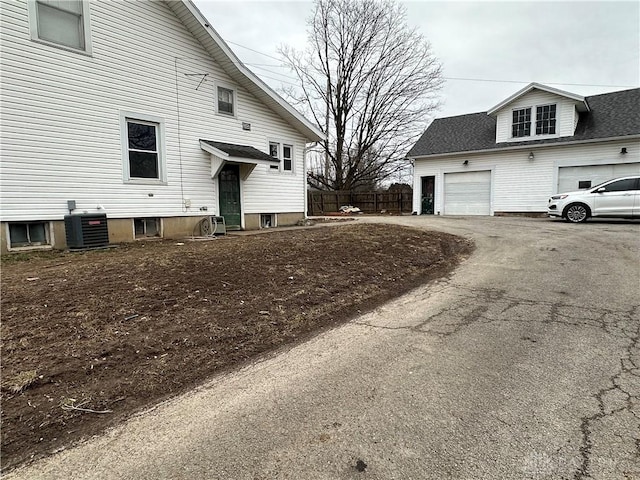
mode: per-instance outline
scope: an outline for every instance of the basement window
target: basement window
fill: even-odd
[[[579,181],[578,184],[578,188],[581,189],[587,189],[591,187],[592,183],[590,180],[588,181]]]
[[[37,246],[50,245],[49,224],[48,222],[25,222],[21,223],[9,223],[9,240],[10,248],[25,247],[32,247]]]
[[[158,237],[160,236],[160,218],[135,218],[134,221],[135,239],[141,238]]]
[[[261,228],[272,228],[276,226],[275,221],[275,214],[261,214],[260,217],[260,224]]]

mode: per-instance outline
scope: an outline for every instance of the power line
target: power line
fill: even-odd
[[[253,67],[260,70],[277,75],[279,75],[285,77],[290,80],[296,80],[295,77],[285,74],[284,74],[271,70],[255,65]]]
[[[225,42],[235,45],[242,48],[246,49],[275,60],[280,61],[281,61],[281,59],[259,51],[249,47],[230,41],[225,39]]]
[[[443,77],[443,79],[454,81],[468,81],[494,83],[503,83],[526,84],[532,83],[529,81],[507,80],[493,79],[485,79],[462,77]],[[564,85],[571,86],[592,87],[615,88],[633,88],[637,86],[633,85],[621,85],[599,84],[566,83],[562,82],[537,82],[539,83],[549,85]],[[226,42],[275,60],[282,61],[281,59],[246,46],[225,39]],[[257,67],[263,64],[249,64]],[[274,72],[269,72],[278,75],[284,75]],[[267,78],[271,78],[273,80],[278,80],[271,77],[264,76]],[[275,65],[266,65],[269,66],[277,66]]]
[[[509,83],[528,84],[532,82],[530,81],[505,80],[491,79],[465,78],[462,77],[442,77],[446,80],[463,81],[492,82],[490,83]],[[636,86],[632,85],[617,85],[595,84],[568,83],[560,82],[548,82],[540,81],[536,83],[539,83],[549,85],[564,85],[573,86],[596,87],[626,88],[632,88]]]

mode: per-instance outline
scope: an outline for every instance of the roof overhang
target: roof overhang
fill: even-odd
[[[249,175],[250,175],[257,165],[269,165],[267,166],[278,165],[280,163],[278,159],[263,159],[238,156],[233,156],[209,144],[205,140],[200,140],[200,146],[202,150],[210,154],[211,158],[211,177],[216,178],[220,173],[225,164],[230,163],[239,164],[241,167],[241,175],[243,180],[246,180]]]
[[[517,99],[535,89],[543,91],[570,99],[576,102],[576,108],[581,112],[585,112],[589,111],[589,107],[585,99],[585,97],[537,83],[533,82],[501,102],[487,111],[487,115],[493,115],[498,111]]]
[[[543,143],[509,146],[478,150],[459,151],[453,152],[432,154],[416,155],[407,155],[408,160],[414,160],[439,159],[449,157],[457,157],[466,155],[481,154],[489,154],[501,152],[505,152],[519,150],[527,150],[566,146],[597,143],[604,143],[623,140],[631,140],[640,139],[640,134],[638,135],[630,135],[614,137],[598,138],[592,139],[574,140],[561,142]]]
[[[166,0],[167,4],[189,30],[198,40],[212,57],[234,81],[260,100],[298,131],[310,142],[318,142],[324,140],[325,136],[319,128],[313,124],[282,98],[242,63],[193,3],[189,0],[182,0],[178,1]]]

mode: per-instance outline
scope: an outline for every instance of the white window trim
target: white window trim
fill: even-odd
[[[235,86],[228,84],[219,82],[215,82],[214,86],[215,88],[215,108],[216,114],[226,117],[231,118],[237,118],[238,106],[238,98],[237,89]],[[218,93],[218,88],[223,88],[232,91],[233,99],[233,113],[224,112],[219,110]]]
[[[509,135],[508,141],[514,142],[532,140],[547,138],[553,138],[560,137],[560,103],[556,102],[546,103],[514,107],[511,109],[509,130],[510,137]],[[537,111],[538,107],[549,106],[552,105],[556,105],[556,132],[553,134],[536,134],[537,120]],[[513,137],[513,112],[526,109],[531,108],[531,116],[530,135],[519,137]]]
[[[274,174],[276,173],[288,175],[296,175],[296,147],[294,141],[267,139],[267,150],[270,155],[270,145],[273,143],[278,145],[278,169],[272,169],[271,166],[267,166],[267,171]],[[284,146],[287,146],[291,148],[291,170],[284,170]]]
[[[5,237],[7,241],[7,250],[15,252],[24,251],[45,250],[49,250],[53,249],[54,241],[54,231],[51,221],[40,221],[37,220],[33,221],[14,221],[6,222],[5,227]],[[47,238],[48,243],[41,245],[33,245],[17,247],[16,246],[12,246],[10,230],[10,224],[15,224],[17,223],[43,223],[47,225],[45,233]]]
[[[78,49],[68,46],[40,38],[38,34],[38,25],[36,0],[28,0],[28,11],[29,21],[31,40],[40,43],[64,50],[89,56],[92,56],[92,45],[90,19],[90,0],[81,0],[82,4],[82,14],[85,49]]]
[[[125,184],[167,185],[165,146],[166,142],[164,118],[150,115],[123,111],[120,111],[120,120],[121,142],[122,154],[123,180]],[[130,177],[130,172],[128,150],[128,135],[127,120],[157,124],[157,132],[158,166],[158,179],[150,179]]]
[[[525,106],[515,107],[511,109],[510,122],[510,139],[513,141],[520,141],[524,139],[532,138],[531,132],[535,127],[535,107],[530,106]],[[518,136],[520,137],[513,136],[513,128],[514,124],[513,119],[513,113],[517,111],[525,110],[530,109],[531,111],[530,116],[529,127],[530,135],[526,136]]]
[[[542,138],[552,138],[559,137],[560,127],[560,103],[557,102],[553,103],[545,103],[534,105],[532,108],[532,126],[531,132],[532,132],[531,138],[537,139]],[[555,133],[551,134],[539,134],[535,133],[537,128],[537,111],[538,107],[550,106],[551,105],[556,105]]]

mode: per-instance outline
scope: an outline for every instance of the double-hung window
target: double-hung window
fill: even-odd
[[[30,0],[29,4],[31,31],[32,38],[48,43],[79,51],[90,53],[89,16],[89,2],[82,0]]]
[[[556,105],[552,104],[548,105],[540,106],[536,107],[536,135],[547,134],[556,134]]]
[[[279,154],[280,144],[275,142],[270,142],[269,145],[269,152],[270,156],[274,158],[279,160]],[[279,170],[279,165],[270,165],[270,170],[274,170],[275,171]]]
[[[290,145],[283,145],[283,171],[287,171],[291,172],[293,169],[293,161],[292,157],[293,151],[293,147]]]
[[[522,109],[513,110],[512,135],[515,138],[520,137],[531,136],[531,108],[524,108]]]
[[[164,131],[162,119],[148,116],[131,115],[121,112],[121,124],[123,144],[122,149],[123,153],[124,173],[125,181],[135,183],[157,183],[165,181],[164,149]]]
[[[226,87],[218,86],[217,89],[217,107],[218,113],[234,116],[235,114],[235,94],[234,90]]]

